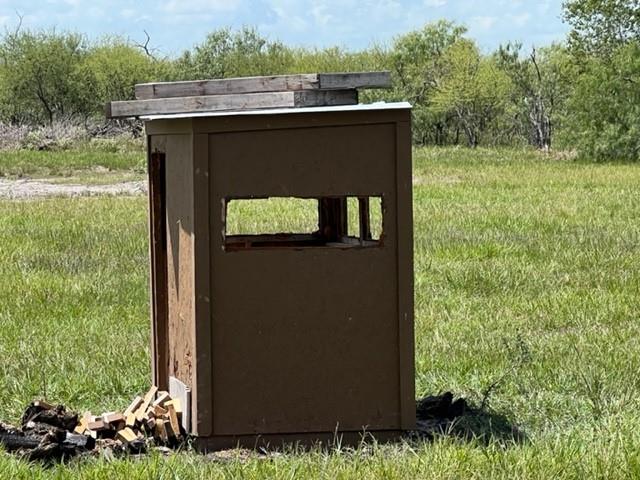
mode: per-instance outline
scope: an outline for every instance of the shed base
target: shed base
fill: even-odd
[[[356,447],[363,444],[375,442],[386,443],[400,441],[406,432],[399,430],[389,431],[343,432],[300,433],[228,436],[196,437],[194,445],[197,450],[203,453],[234,448],[280,450],[295,447],[307,449],[315,447],[330,448],[337,446],[348,447]]]

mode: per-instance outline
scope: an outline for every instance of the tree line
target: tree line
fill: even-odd
[[[250,26],[235,31],[227,28],[213,31],[200,43],[175,58],[160,56],[146,43],[141,45],[116,36],[91,42],[78,33],[50,30],[31,31],[20,27],[6,31],[0,40],[0,123],[23,125],[44,125],[71,118],[88,125],[101,118],[106,101],[133,99],[135,83],[296,73],[389,70],[393,79],[392,90],[366,92],[362,101],[410,101],[414,107],[414,143],[418,145],[515,146],[529,145],[542,150],[569,149],[593,160],[640,160],[640,6],[637,0],[574,0],[563,3],[564,15],[572,30],[564,43],[526,50],[516,42],[503,45],[493,52],[483,53],[463,26],[443,20],[399,36],[387,45],[373,45],[359,52],[338,48],[314,49],[292,47],[264,37]]]

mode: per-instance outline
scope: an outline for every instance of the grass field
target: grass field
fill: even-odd
[[[416,387],[418,396],[450,390],[478,404],[484,399],[496,423],[475,426],[476,440],[462,440],[446,434],[432,442],[288,454],[264,459],[239,457],[223,464],[188,452],[165,458],[75,461],[52,468],[32,466],[0,453],[0,478],[261,478],[265,476],[283,478],[640,478],[640,197],[640,165],[613,164],[597,165],[543,157],[531,152],[426,148],[415,152]],[[134,394],[146,389],[149,377],[146,199],[142,198],[88,198],[0,203],[0,419],[15,422],[28,401],[43,395],[77,409],[103,410],[124,407]],[[504,425],[516,427],[523,435],[513,436]],[[4,158],[0,162],[7,170],[11,161]]]
[[[143,173],[146,166],[144,151],[130,145],[122,149],[115,148],[111,145],[105,146],[86,147],[65,151],[29,151],[25,150],[0,152],[0,177],[43,177],[94,176],[96,171],[118,171],[123,174],[128,173]]]

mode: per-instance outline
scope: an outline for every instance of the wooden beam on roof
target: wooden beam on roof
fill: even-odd
[[[148,115],[192,113],[224,111],[236,111],[277,108],[289,108],[319,106],[354,105],[358,103],[358,94],[356,90],[331,90],[327,91],[315,90],[302,91],[275,92],[261,93],[198,96],[111,102],[106,106],[106,117],[111,118],[134,117]]]
[[[385,71],[379,72],[336,73],[318,74],[319,86],[320,90],[343,89],[356,89],[379,88],[390,88],[392,85],[390,72]]]
[[[266,76],[208,80],[139,84],[135,86],[135,95],[137,100],[214,95],[223,95],[249,93],[292,91],[318,89],[318,74],[302,74],[300,75]]]
[[[391,88],[391,78],[389,72],[356,72],[349,73],[303,74],[222,79],[139,84],[135,86],[135,95],[138,100],[200,96],[292,91],[311,90],[343,90],[363,88]]]

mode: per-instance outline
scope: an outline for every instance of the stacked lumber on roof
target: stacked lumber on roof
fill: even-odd
[[[237,111],[261,109],[313,107],[323,106],[353,105],[358,103],[358,89],[389,88],[391,84],[390,72],[360,72],[349,73],[305,74],[175,82],[139,84],[135,86],[136,101],[115,101],[107,104],[107,118],[130,117],[164,114],[181,114],[224,111]]]

